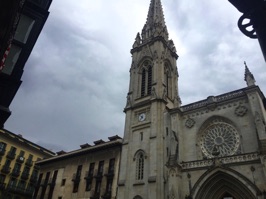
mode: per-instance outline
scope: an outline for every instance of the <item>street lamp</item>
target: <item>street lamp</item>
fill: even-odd
[[[238,26],[241,32],[245,35],[253,39],[258,38],[265,61],[266,61],[266,0],[227,0],[236,7],[239,11],[243,13],[243,15],[239,18],[238,22]]]

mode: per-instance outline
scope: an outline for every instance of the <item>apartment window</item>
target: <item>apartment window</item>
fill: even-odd
[[[136,180],[143,180],[144,174],[144,155],[142,151],[137,154],[136,169]]]
[[[0,174],[0,184],[3,183],[4,183],[6,176],[2,174]]]
[[[19,181],[18,186],[17,185],[18,189],[23,190],[26,188],[26,182],[24,181]]]
[[[6,147],[6,143],[2,142],[0,142],[0,153],[3,152],[1,153],[5,152]]]
[[[89,172],[88,171],[88,176],[93,176],[94,171],[95,163],[90,163]]]
[[[45,178],[45,179],[42,183],[43,187],[41,191],[41,194],[40,199],[44,199],[45,194],[46,190],[50,175],[50,172],[47,172]]]
[[[101,182],[102,181],[96,181],[95,190],[95,195],[99,195],[100,194]]]
[[[90,191],[91,189],[92,184],[92,180],[87,180],[86,183],[86,191]]]
[[[65,186],[66,180],[67,179],[62,179],[61,184],[61,186]]]
[[[42,179],[43,175],[43,173],[40,173],[39,176],[36,188],[35,189],[33,198],[37,198],[38,193]],[[34,175],[33,173],[32,173],[32,178],[34,178],[33,174]],[[37,171],[36,176],[38,172],[38,171],[36,170]]]
[[[21,150],[19,155],[20,157],[24,157],[25,151]]]
[[[17,183],[17,179],[15,178],[11,178],[8,184],[8,187],[11,188],[11,189],[16,187]]]
[[[19,173],[21,168],[21,164],[17,163],[14,165],[13,172],[15,173]]]
[[[109,166],[108,173],[110,174],[114,174],[114,170],[115,160],[114,158],[112,160],[111,158],[109,162]]]
[[[105,161],[100,161],[99,164],[98,170],[98,174],[101,175],[103,174],[104,162]]]
[[[55,183],[57,178],[58,170],[55,170],[53,174],[52,182]]]
[[[82,169],[82,165],[79,165],[77,169],[76,178],[80,178]]]
[[[79,184],[80,183],[74,183],[73,189],[73,193],[77,193],[78,192]]]
[[[11,146],[10,151],[9,150],[10,155],[14,155],[15,156],[16,155],[16,151],[17,149],[15,147]]]
[[[110,194],[111,194],[112,188],[112,184],[113,180],[112,179],[108,179],[107,181],[106,188],[106,192]]]
[[[33,157],[32,153],[31,155],[30,153],[28,159],[30,161],[32,161]]]

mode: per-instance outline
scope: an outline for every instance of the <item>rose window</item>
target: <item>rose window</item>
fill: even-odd
[[[211,158],[217,156],[223,156],[234,155],[238,150],[240,143],[240,137],[236,129],[231,125],[226,123],[220,122],[208,126],[204,131],[200,138],[200,145],[203,152],[206,157]]]

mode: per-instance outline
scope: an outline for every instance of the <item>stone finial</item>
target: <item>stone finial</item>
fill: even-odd
[[[250,86],[254,86],[256,81],[255,80],[254,76],[253,75],[250,71],[245,61],[244,63],[245,67],[245,71],[244,80],[245,80],[248,87]]]
[[[141,38],[139,33],[137,33],[137,35],[135,39],[135,41],[133,45],[133,48],[138,47],[141,43]]]

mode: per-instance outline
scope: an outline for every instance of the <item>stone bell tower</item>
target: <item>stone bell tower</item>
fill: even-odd
[[[124,110],[126,114],[124,136],[118,186],[118,199],[130,198],[135,199],[147,198],[160,199],[165,198],[165,180],[168,149],[165,140],[165,135],[169,133],[166,127],[166,121],[165,114],[168,109],[177,108],[180,106],[180,100],[178,92],[178,73],[176,65],[176,61],[178,57],[173,41],[168,39],[168,33],[164,18],[162,6],[160,0],[151,0],[146,23],[143,28],[141,34],[139,32],[137,35],[131,51],[132,57],[132,62],[130,70],[130,80],[126,106]]]

